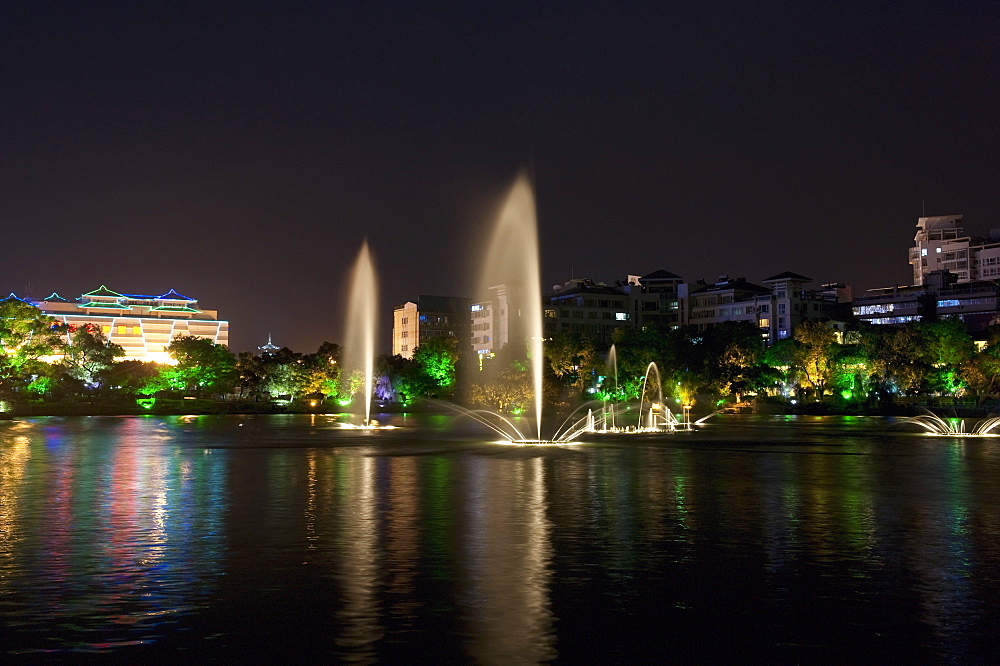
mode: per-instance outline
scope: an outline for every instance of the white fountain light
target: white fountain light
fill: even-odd
[[[927,413],[912,417],[907,417],[900,422],[904,425],[909,424],[916,425],[924,429],[929,434],[933,436],[954,437],[996,437],[1000,434],[993,432],[1000,424],[1000,417],[992,417],[976,423],[971,431],[967,431],[965,420],[956,418],[952,419],[945,419],[927,410]]]
[[[344,337],[345,342],[342,372],[346,375],[355,370],[361,370],[364,377],[363,389],[364,421],[356,428],[374,430],[379,428],[372,425],[371,406],[374,384],[375,337],[377,328],[378,288],[373,256],[365,239],[352,268],[348,296],[348,315]]]

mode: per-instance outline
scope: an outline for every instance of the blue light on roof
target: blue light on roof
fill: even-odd
[[[156,298],[167,300],[177,300],[194,301],[198,299],[196,299],[185,296],[177,293],[172,287],[168,292]]]
[[[7,301],[12,299],[29,304],[33,304],[28,301],[28,300],[17,297],[15,293],[11,292],[6,298],[0,300],[0,302]]]

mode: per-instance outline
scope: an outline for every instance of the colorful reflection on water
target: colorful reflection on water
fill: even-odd
[[[978,661],[1000,648],[991,621],[1000,610],[1000,451],[996,440],[952,440],[888,431],[878,419],[719,419],[697,433],[588,440],[573,448],[498,447],[437,417],[397,419],[393,434],[342,431],[332,416],[41,418],[0,424],[0,647],[6,655],[108,653],[128,660],[312,657],[358,662],[418,660],[506,663],[609,660],[883,661],[900,659]]]

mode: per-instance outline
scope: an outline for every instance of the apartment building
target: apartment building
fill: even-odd
[[[450,336],[455,337],[462,344],[467,344],[471,334],[470,315],[471,299],[462,297],[421,295],[414,301],[409,301],[394,309],[393,318],[393,343],[392,354],[411,359],[415,349],[423,342],[431,338]]]
[[[992,229],[986,237],[971,236],[965,233],[962,215],[923,217],[918,219],[913,247],[909,248],[908,257],[913,273],[913,286],[924,285],[931,272],[945,270],[955,275],[957,283],[961,283],[1000,278],[1000,229]]]

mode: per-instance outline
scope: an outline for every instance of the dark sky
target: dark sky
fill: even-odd
[[[271,330],[276,343],[310,353],[324,340],[341,341],[346,273],[366,234],[380,269],[382,327],[389,331],[392,307],[420,294],[471,295],[483,231],[500,194],[524,163],[534,165],[545,286],[577,276],[609,281],[665,268],[692,280],[728,274],[757,281],[788,269],[827,282],[854,282],[859,289],[909,281],[906,253],[924,200],[927,214],[962,214],[973,234],[1000,226],[997,177],[1000,172],[1000,5],[994,2],[791,2],[787,3],[547,2],[171,2],[9,2],[0,15],[0,215],[2,219],[2,289],[41,298],[54,290],[71,297],[101,285],[128,293],[161,293],[173,287],[230,320],[235,352],[262,344]]]

